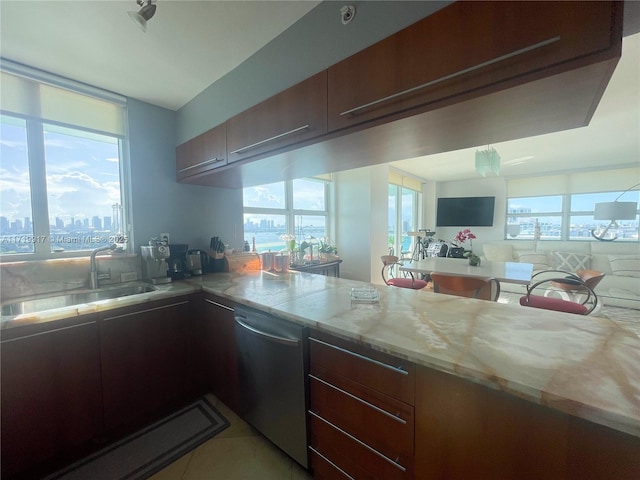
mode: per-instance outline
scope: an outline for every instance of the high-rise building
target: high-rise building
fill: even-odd
[[[99,230],[102,228],[102,224],[101,220],[99,216],[93,216],[92,221],[92,227],[93,227],[98,230]]]

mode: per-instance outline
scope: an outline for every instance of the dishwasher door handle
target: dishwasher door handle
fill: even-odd
[[[296,347],[300,344],[300,341],[296,339],[291,339],[282,337],[256,329],[256,328],[245,323],[241,320],[243,317],[236,316],[234,317],[236,324],[254,334],[264,338],[266,340],[282,344],[289,346]]]

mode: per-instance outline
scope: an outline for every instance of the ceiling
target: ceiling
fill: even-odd
[[[250,1],[246,0],[218,1],[161,0],[145,34],[128,18],[127,11],[139,9],[134,0],[89,1],[85,0],[48,1],[0,0],[0,54],[6,58],[176,111],[210,85],[242,63],[320,3],[316,1]],[[589,126],[573,130],[492,145],[503,159],[500,176],[513,177],[582,169],[638,165],[640,157],[640,43],[638,33],[625,37],[622,58]],[[475,148],[394,162],[392,166],[423,179],[445,181],[479,178],[475,168]],[[638,32],[640,2],[625,2],[625,34]]]
[[[148,21],[146,34],[130,20],[127,12],[141,9],[134,0],[87,1],[83,0],[48,1],[0,0],[0,50],[2,57],[172,110],[177,110],[214,82],[236,67],[293,24],[317,5],[319,1],[254,1],[244,0],[222,1],[159,0],[155,16]]]

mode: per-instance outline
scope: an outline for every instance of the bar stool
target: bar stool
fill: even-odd
[[[382,272],[382,278],[386,285],[417,290],[419,290],[427,286],[428,282],[424,280],[418,279],[411,277],[395,277],[395,268],[403,265],[398,261],[398,257],[393,255],[385,255],[380,257],[383,263]]]

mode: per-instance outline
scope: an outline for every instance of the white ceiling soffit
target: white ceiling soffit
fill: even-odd
[[[236,67],[314,8],[320,1],[252,1],[246,0],[220,1],[158,0],[155,16],[149,20],[146,33],[142,32],[130,19],[126,12],[140,10],[134,0],[117,0],[95,1],[82,0],[48,1],[0,0],[0,53],[2,57],[108,90],[153,104],[176,110],[214,82]]]
[[[589,125],[581,128],[510,141],[491,145],[501,157],[500,177],[535,176],[555,172],[638,166],[640,162],[640,35],[637,33],[623,38],[623,53],[616,69]],[[472,148],[392,162],[391,166],[421,178],[436,181],[452,181],[482,178],[475,170],[475,151],[487,149],[487,144]],[[491,122],[490,117],[485,120]]]

